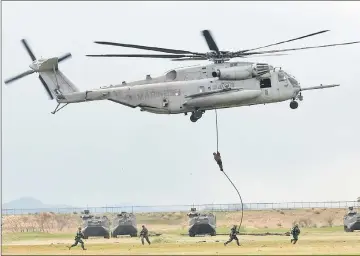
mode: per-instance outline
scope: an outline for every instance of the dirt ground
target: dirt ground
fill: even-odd
[[[319,233],[313,232],[308,232],[300,237],[297,245],[291,245],[289,236],[240,236],[241,246],[239,247],[233,242],[226,247],[222,244],[228,239],[228,236],[204,237],[199,237],[191,238],[186,236],[174,235],[164,235],[157,237],[151,237],[152,245],[141,245],[139,238],[126,238],[108,239],[94,238],[85,240],[85,245],[88,250],[83,251],[80,246],[68,250],[67,246],[73,243],[73,239],[41,240],[9,241],[2,245],[2,254],[5,255],[66,255],[86,255],[103,254],[126,255],[141,254],[204,255],[255,254],[269,255],[300,254],[348,254],[360,255],[360,232],[346,233],[339,231],[325,233],[323,232]]]
[[[142,254],[191,255],[200,254],[204,255],[245,254],[279,255],[290,254],[348,254],[360,255],[360,231],[348,233],[344,232],[342,224],[342,219],[347,209],[304,209],[297,210],[245,211],[243,224],[241,231],[248,233],[260,233],[269,232],[284,233],[289,230],[294,222],[299,223],[301,227],[301,233],[299,243],[292,246],[289,236],[263,236],[243,235],[239,236],[242,245],[238,248],[234,242],[225,247],[223,243],[228,239],[228,235],[229,229],[233,224],[237,224],[240,218],[240,212],[215,212],[217,219],[217,236],[196,237],[192,238],[181,234],[187,233],[187,218],[186,213],[177,212],[169,213],[150,213],[136,214],[138,227],[145,223],[150,232],[161,233],[161,236],[150,237],[151,245],[141,245],[139,238],[124,237],[107,239],[101,238],[92,238],[84,240],[87,251],[83,251],[79,245],[69,251],[66,246],[71,245],[77,228],[82,223],[78,214],[59,215],[55,214],[16,216],[3,216],[2,243],[2,255],[81,255],[108,254],[123,255]]]

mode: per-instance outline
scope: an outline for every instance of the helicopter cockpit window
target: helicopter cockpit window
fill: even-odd
[[[166,80],[169,81],[175,80],[177,76],[177,72],[174,70],[171,71],[166,74]]]
[[[295,78],[289,77],[288,78],[289,82],[294,86],[298,86],[298,84],[297,80],[293,79]]]
[[[297,80],[293,77],[287,73],[285,73],[288,79],[292,86],[299,86],[299,84]]]
[[[279,82],[286,81],[286,77],[284,72],[280,71],[278,73],[278,80]]]

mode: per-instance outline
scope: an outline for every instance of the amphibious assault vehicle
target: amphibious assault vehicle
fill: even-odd
[[[216,217],[214,214],[210,213],[201,213],[196,211],[196,208],[191,208],[191,210],[188,214],[189,220],[189,228],[188,232],[190,237],[195,237],[195,235],[203,235],[210,234],[211,236],[215,236],[216,234]]]
[[[84,235],[84,239],[88,239],[90,237],[98,237],[100,236],[106,238],[110,238],[110,224],[108,218],[105,216],[98,216],[90,215],[90,214],[89,210],[85,210],[84,213],[81,217],[83,221],[82,228],[83,226],[82,231]]]
[[[137,237],[136,217],[133,213],[121,212],[122,213],[116,215],[112,222],[112,228],[111,237],[116,237],[119,235],[129,235],[132,237]]]
[[[347,232],[352,232],[355,230],[360,230],[360,214],[355,211],[354,211],[353,207],[349,207],[349,212],[345,215],[343,219],[344,227],[344,231]]]

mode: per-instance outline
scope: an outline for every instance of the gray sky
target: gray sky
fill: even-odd
[[[146,113],[106,101],[70,105],[55,115],[50,114],[57,102],[49,100],[36,75],[30,75],[9,86],[2,86],[3,118],[3,159],[2,180],[3,202],[29,195],[49,204],[91,205],[96,206],[122,203],[147,204],[237,203],[237,195],[212,158],[212,152],[216,150],[215,123],[215,112],[207,112],[198,123],[190,123],[189,116],[177,115],[170,116]],[[199,31],[209,28],[221,50],[238,50],[260,46],[326,29],[332,30],[322,35],[283,45],[281,49],[360,40],[360,2],[227,2],[75,2],[2,2],[2,80],[26,70],[32,61],[20,43],[21,38],[27,38],[36,57],[54,57],[71,51],[73,58],[60,64],[60,69],[82,90],[144,78],[148,73],[155,77],[174,67],[210,62],[195,62],[177,63],[166,60],[86,58],[84,54],[119,53],[147,53],[145,51],[92,44],[95,39],[205,52],[209,49]],[[359,195],[360,162],[359,73],[360,44],[294,52],[288,56],[253,58],[252,61],[265,61],[275,66],[279,66],[296,77],[304,87],[322,84],[340,83],[341,87],[324,90],[303,92],[304,100],[294,112],[289,107],[289,102],[223,110],[219,111],[220,150],[222,154],[225,170],[237,185],[245,202],[311,201],[324,200],[355,200]]]

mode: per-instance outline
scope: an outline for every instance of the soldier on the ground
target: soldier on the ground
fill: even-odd
[[[140,233],[141,241],[144,246],[144,237],[149,245],[151,244],[149,239],[148,236],[148,232],[147,228],[143,225],[142,224],[142,229]]]
[[[83,250],[87,250],[88,249],[84,248],[84,241],[83,243],[82,238],[84,238],[84,236],[82,232],[81,231],[81,227],[79,227],[75,237],[75,243],[67,248],[69,248],[69,250],[73,247],[77,246],[78,243],[80,243]]]
[[[235,224],[232,229],[231,227],[231,231],[229,235],[230,237],[230,239],[226,242],[224,243],[225,247],[228,243],[232,242],[232,240],[236,240],[238,246],[240,246],[239,240],[238,239],[236,235],[239,233],[236,229],[237,227]]]
[[[300,228],[299,230],[298,224],[295,224],[293,228],[292,226],[291,232],[290,232],[293,237],[291,240],[291,243],[296,244],[297,240],[298,242],[298,237],[300,233]]]
[[[220,152],[219,154],[218,150],[216,154],[214,151],[213,155],[215,160],[219,166],[221,171],[223,171],[223,167]]]

